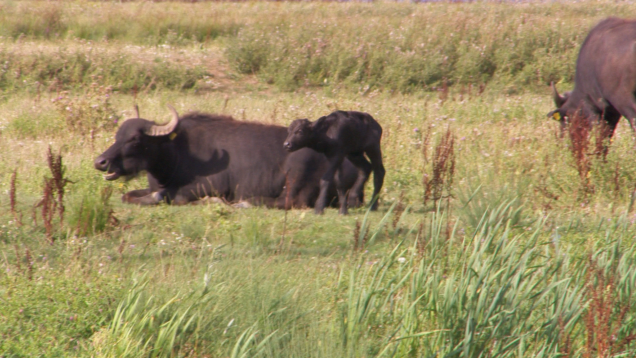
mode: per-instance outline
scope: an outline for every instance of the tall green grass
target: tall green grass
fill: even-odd
[[[4,260],[12,260],[4,263],[0,282],[0,354],[7,357],[56,356],[76,355],[87,348],[87,343],[98,330],[109,321],[110,314],[121,294],[121,284],[116,279],[103,277],[82,264],[76,254],[68,258],[67,272],[52,270],[47,261],[56,259],[56,255],[39,250],[31,243],[16,243],[13,253],[3,248]]]
[[[27,91],[37,96],[43,93],[57,92],[65,90],[70,90],[97,82],[101,85],[110,85],[116,90],[126,92],[140,92],[161,89],[176,89],[181,90],[193,88],[198,80],[203,78],[206,73],[202,67],[194,66],[183,67],[154,56],[144,61],[134,58],[125,53],[111,53],[97,49],[86,51],[82,49],[67,49],[63,46],[54,51],[37,51],[28,53],[20,52],[18,47],[4,45],[0,50],[0,61],[2,65],[0,72],[0,88],[6,93],[21,91]]]
[[[232,34],[243,21],[234,10],[234,5],[211,4],[131,3],[116,3],[112,2],[92,3],[77,2],[59,3],[21,2],[8,1],[3,4],[0,10],[0,36],[16,39],[22,37],[47,39],[51,40],[68,38],[90,40],[119,40],[132,43],[148,45],[166,44],[176,44],[193,41],[198,42],[211,40],[223,35]]]
[[[636,328],[634,317],[636,310],[631,307],[636,282],[635,247],[622,219],[617,220],[605,237],[584,249],[564,244],[545,231],[546,220],[538,221],[531,232],[513,230],[508,219],[489,221],[487,217],[505,217],[510,205],[484,212],[480,223],[471,234],[460,234],[455,230],[426,230],[411,242],[413,230],[391,249],[378,256],[362,254],[340,261],[340,270],[327,275],[308,272],[289,272],[296,264],[240,254],[231,258],[214,260],[191,282],[151,289],[149,283],[134,285],[120,302],[109,325],[94,337],[94,347],[99,356],[177,356],[207,352],[230,357],[279,357],[283,356],[332,357],[402,357],[413,356],[472,357],[495,356],[507,357],[534,356],[540,357],[581,356],[594,353],[599,342],[609,346],[616,342],[613,354],[620,356],[635,354],[636,349],[629,338]],[[444,227],[446,219],[440,211],[425,218],[427,227]],[[607,316],[596,315],[599,295],[604,295]],[[379,225],[372,228],[372,235],[385,229]],[[234,266],[233,259],[244,261],[243,267]]]
[[[28,2],[7,2],[0,12],[0,34],[10,39],[74,39],[97,41],[110,40],[147,45],[174,45],[211,44],[225,48],[229,64],[240,74],[257,74],[265,82],[275,84],[284,91],[306,86],[332,86],[343,83],[361,92],[376,88],[409,92],[440,89],[447,85],[464,86],[464,91],[478,91],[480,86],[492,84],[512,93],[541,87],[553,81],[571,83],[578,49],[588,31],[601,19],[611,15],[629,17],[634,11],[634,5],[602,1],[593,3],[562,4],[558,3],[514,4],[473,3],[460,6],[449,4],[350,3],[337,5],[316,3],[276,5],[271,3],[239,4],[200,3],[196,4],[146,3],[59,3],[33,6]],[[140,83],[141,71],[127,61],[120,68],[133,69],[122,78],[122,74],[103,75],[108,85],[123,81],[125,87],[147,85],[156,74],[150,74]],[[81,57],[72,60],[75,68],[100,67],[99,62],[92,66]],[[70,71],[82,77],[85,70]],[[171,84],[167,87],[188,87],[181,84]],[[6,61],[12,61],[5,52]]]
[[[445,85],[476,86],[492,83],[513,92],[535,89],[554,81],[572,82],[575,62],[579,47],[587,33],[595,23],[605,16],[612,14],[627,16],[633,11],[628,6],[604,3],[595,8],[586,3],[578,5],[544,4],[507,4],[477,3],[459,6],[448,4],[347,4],[336,7],[313,3],[288,7],[284,12],[273,12],[269,20],[242,27],[234,40],[228,43],[227,53],[231,63],[241,73],[257,73],[263,80],[289,90],[302,86],[322,86],[343,83],[364,93],[376,87],[405,92],[440,89]]]

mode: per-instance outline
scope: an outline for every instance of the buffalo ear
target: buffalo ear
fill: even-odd
[[[322,123],[326,123],[327,116],[323,116],[319,118],[312,122],[307,120],[309,123],[309,128],[312,130],[319,128],[324,124]]]

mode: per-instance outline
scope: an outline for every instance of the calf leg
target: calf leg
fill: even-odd
[[[344,159],[344,155],[337,155],[329,159],[329,166],[327,170],[323,175],[320,181],[320,190],[318,198],[315,205],[315,214],[322,214],[327,203],[329,186],[333,183],[335,174],[338,168],[341,166]]]
[[[373,195],[371,199],[371,210],[377,210],[378,202],[379,195],[382,187],[385,174],[385,169],[383,165],[381,148],[379,143],[373,145],[365,151],[371,162],[373,172],[374,176],[374,190]]]
[[[356,207],[362,204],[362,200],[364,191],[364,185],[368,179],[372,170],[372,166],[362,153],[357,154],[352,154],[347,157],[354,165],[358,170],[358,175],[356,180],[350,190],[348,200],[351,205]]]

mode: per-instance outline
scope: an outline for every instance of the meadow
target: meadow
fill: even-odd
[[[571,90],[578,47],[591,27],[607,15],[630,17],[636,5],[610,1],[511,4],[484,2],[466,4],[338,3],[6,2],[0,6],[0,357],[630,357],[636,355],[636,237],[634,133],[623,119],[611,143],[599,139],[597,128],[564,131],[545,115],[554,108],[548,84],[554,80],[561,91]],[[139,207],[120,203],[122,193],[147,186],[145,177],[107,183],[92,161],[112,143],[118,124],[132,116],[137,103],[143,118],[166,122],[171,104],[182,114],[192,110],[232,115],[236,119],[284,125],[298,118],[315,119],[336,109],[367,111],[383,125],[383,152],[387,173],[378,212],[352,208],[349,216],[339,216],[334,208],[317,217],[311,209],[277,210],[258,207],[242,209],[212,201],[201,205]]]

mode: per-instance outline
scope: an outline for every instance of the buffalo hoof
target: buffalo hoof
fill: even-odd
[[[218,197],[211,197],[207,196],[191,203],[196,204],[222,204],[227,205],[227,202],[222,199]]]
[[[359,199],[359,197],[350,195],[347,201],[347,205],[348,207],[357,208],[361,207],[363,204],[362,200]]]
[[[233,206],[231,207],[243,209],[248,208],[252,208],[253,206],[253,205],[246,201],[241,201],[239,202],[231,205]]]

